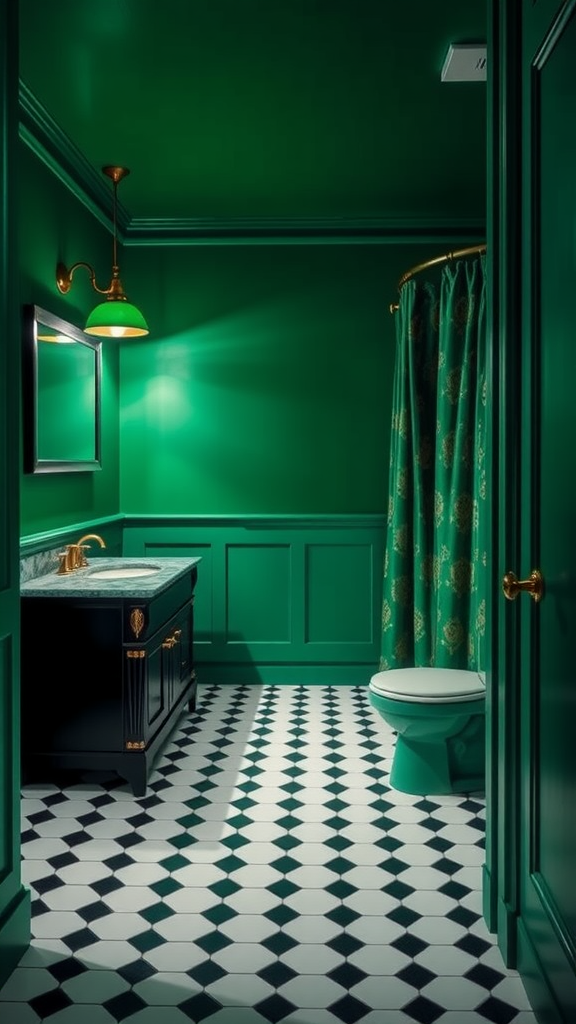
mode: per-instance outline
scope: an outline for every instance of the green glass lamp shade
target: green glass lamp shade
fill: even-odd
[[[120,338],[143,336],[149,334],[149,328],[141,312],[137,307],[125,300],[106,300],[95,307],[89,315],[84,329],[86,333],[100,337]]]

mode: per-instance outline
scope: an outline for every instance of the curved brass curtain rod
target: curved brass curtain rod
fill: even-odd
[[[486,244],[479,244],[477,245],[453,251],[431,259],[420,264],[414,266],[403,274],[398,283],[398,291],[400,291],[404,284],[416,274],[423,270],[438,264],[448,262],[462,257],[485,253],[487,248]],[[390,303],[390,313],[394,313],[399,307],[399,303]]]

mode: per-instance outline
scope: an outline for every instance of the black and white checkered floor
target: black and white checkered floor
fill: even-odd
[[[33,894],[32,944],[0,993],[0,1019],[7,1024],[113,1024],[129,1020],[130,1024],[394,1024],[534,1024],[535,1019],[516,973],[506,969],[481,916],[481,865],[483,860],[484,804],[483,796],[422,798],[394,792],[387,784],[395,737],[369,704],[366,687],[234,686],[201,686],[196,714],[182,719],[152,775],[146,798],[135,799],[125,782],[93,776],[70,780],[62,790],[51,784],[24,788],[22,803],[23,875]]]

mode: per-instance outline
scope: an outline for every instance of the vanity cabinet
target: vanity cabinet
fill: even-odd
[[[114,770],[131,784],[135,796],[144,796],[151,767],[184,710],[194,710],[196,698],[196,682],[193,659],[193,603],[197,572],[196,564],[153,597],[75,595],[72,587],[58,596],[21,596],[22,764],[24,782],[50,777],[60,769]]]

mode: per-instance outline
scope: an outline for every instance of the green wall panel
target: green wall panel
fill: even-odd
[[[112,246],[111,236],[70,192],[24,144],[19,143],[19,261],[21,302],[36,304],[81,328],[88,312],[99,300],[89,283],[88,274],[81,270],[75,275],[72,289],[66,297],[59,294],[55,281],[56,261],[61,259],[68,264],[84,259],[94,266],[100,287],[107,285],[110,274]],[[20,535],[60,528],[69,524],[115,514],[119,509],[119,450],[118,427],[119,381],[119,353],[117,344],[104,343],[102,349],[102,469],[94,472],[35,476],[21,473]],[[63,403],[59,408],[61,427],[66,430],[74,428],[74,406]]]
[[[400,275],[411,265],[448,248],[440,246],[337,246],[323,245],[127,248],[124,260],[133,298],[140,303],[151,327],[150,336],[123,344],[120,351],[121,512],[132,514],[286,514],[383,512],[387,505],[389,435],[395,348],[395,321],[389,310]]]
[[[372,544],[352,545],[343,541],[339,544],[309,544],[306,548],[306,643],[311,644],[347,643],[369,644],[374,640],[372,608],[375,596],[372,581],[374,552]]]
[[[291,610],[290,591],[292,554],[290,545],[258,544],[230,544],[225,547],[226,567],[226,641],[227,645],[251,643],[256,644],[268,642],[276,644],[289,644],[291,639]]]

